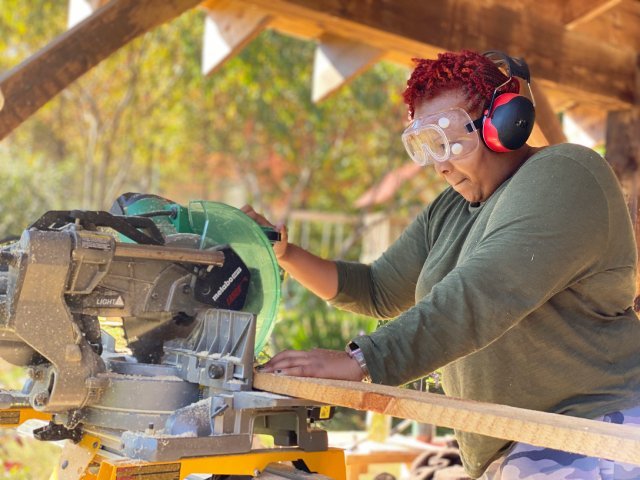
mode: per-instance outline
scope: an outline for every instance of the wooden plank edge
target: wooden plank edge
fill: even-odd
[[[640,465],[640,428],[507,406],[459,399],[431,393],[415,391],[382,385],[324,379],[293,377],[255,372],[254,377],[254,387],[262,390],[359,410],[366,410],[483,435],[596,457]]]

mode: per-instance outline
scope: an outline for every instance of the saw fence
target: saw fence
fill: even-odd
[[[452,398],[441,395],[374,384],[323,379],[292,377],[262,373],[255,373],[253,386],[257,389],[359,410],[365,410],[455,429],[584,455],[640,465],[640,428],[500,405]]]

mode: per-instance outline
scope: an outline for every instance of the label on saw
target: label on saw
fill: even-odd
[[[78,235],[79,242],[81,248],[98,250],[109,251],[112,249],[112,239],[103,235],[93,235],[84,231],[82,234]]]
[[[241,259],[229,246],[221,250],[224,254],[224,264],[220,267],[211,266],[208,271],[204,271],[197,278],[194,290],[194,297],[201,302],[219,308],[234,310],[240,310],[244,306],[249,288],[251,277],[250,271]]]
[[[118,295],[114,296],[103,296],[95,299],[95,306],[99,308],[124,308],[124,302],[122,296]]]
[[[17,410],[8,410],[6,411],[0,411],[0,425],[20,425],[20,412]]]
[[[116,470],[116,480],[179,480],[181,467],[180,463],[171,463],[169,464],[136,465],[134,466],[118,467]]]
[[[97,288],[91,295],[78,297],[81,302],[81,306],[84,308],[97,308],[101,309],[110,308],[121,309],[125,307],[124,299],[121,293],[109,289],[101,288]]]

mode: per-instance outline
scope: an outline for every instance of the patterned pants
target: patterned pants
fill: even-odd
[[[629,480],[640,480],[640,465],[633,465],[540,447],[516,442],[506,455],[493,462],[480,480]],[[640,406],[604,415],[596,420],[619,424],[640,425]]]

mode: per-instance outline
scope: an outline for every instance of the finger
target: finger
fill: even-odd
[[[277,362],[282,360],[297,359],[303,359],[309,357],[309,352],[302,350],[283,350],[272,357],[271,362]]]
[[[349,374],[348,372],[324,367],[315,363],[310,363],[305,365],[299,365],[276,369],[272,373],[279,375],[302,377],[325,378],[329,379],[344,380],[359,381],[361,378]]]
[[[278,222],[274,227],[275,230],[280,233],[281,237],[281,238],[280,242],[285,243],[288,241],[288,232],[285,224],[281,222]]]
[[[243,211],[246,215],[252,219],[257,223],[260,225],[275,228],[275,226],[268,220],[262,215],[256,212],[254,211],[256,210],[250,209],[252,210]]]
[[[300,377],[315,377],[318,375],[314,375],[313,369],[308,366],[296,366],[292,367],[279,369],[273,372],[277,375],[293,376]]]
[[[273,373],[277,370],[281,370],[299,366],[308,366],[312,361],[309,357],[308,352],[300,351],[294,351],[290,350],[281,352],[260,367],[260,371],[267,373]]]

